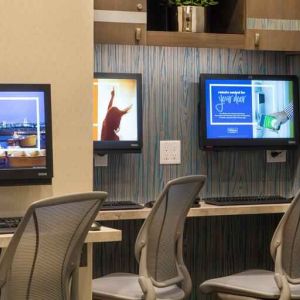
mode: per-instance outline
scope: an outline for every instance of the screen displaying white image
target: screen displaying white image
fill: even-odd
[[[137,81],[134,79],[114,79],[106,78],[104,79],[94,79],[94,97],[93,102],[94,106],[93,119],[93,137],[94,141],[138,141],[137,108]]]

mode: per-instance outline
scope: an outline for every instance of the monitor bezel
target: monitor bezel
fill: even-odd
[[[24,185],[51,184],[53,175],[53,160],[52,137],[52,124],[51,101],[51,84],[0,84],[0,92],[44,92],[44,108],[45,118],[46,140],[46,167],[39,169],[24,168],[16,169],[0,169],[0,185]]]
[[[258,75],[224,74],[200,74],[200,90],[199,113],[199,140],[200,148],[204,150],[233,149],[245,149],[243,150],[252,149],[279,149],[277,150],[297,148],[299,142],[299,129],[296,125],[299,120],[299,90],[298,77],[295,75]],[[211,139],[207,138],[206,109],[205,81],[210,79],[247,80],[263,80],[286,81],[293,81],[293,91],[294,119],[295,129],[294,127],[295,137],[292,139],[222,139]]]
[[[114,73],[94,72],[94,80],[97,79],[133,79],[137,81],[137,129],[138,141],[93,141],[94,153],[98,154],[117,153],[140,153],[142,149],[143,143],[143,118],[142,113],[143,115],[142,108],[142,73]]]

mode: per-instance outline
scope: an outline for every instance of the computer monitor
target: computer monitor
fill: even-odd
[[[141,74],[107,73],[95,73],[94,77],[93,92],[93,130],[94,152],[99,154],[113,152],[140,152],[142,147],[142,78]]]
[[[239,75],[201,74],[200,79],[200,119],[199,123],[200,147],[203,149],[234,148],[232,149],[244,148],[285,149],[297,146],[299,142],[299,122],[298,111],[299,107],[298,84],[298,80],[296,76],[262,75]]]
[[[52,146],[50,84],[0,84],[0,185],[37,184],[50,184],[53,175],[52,160]]]

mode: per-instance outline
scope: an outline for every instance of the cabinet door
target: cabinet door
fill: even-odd
[[[249,49],[271,50],[288,51],[300,51],[300,0],[247,0],[246,13],[246,48]]]
[[[147,20],[146,9],[147,7],[146,0],[94,0],[94,37],[95,43],[107,43],[130,44],[146,44],[146,26]]]

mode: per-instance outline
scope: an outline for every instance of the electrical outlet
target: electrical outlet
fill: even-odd
[[[285,150],[268,150],[267,153],[267,163],[282,163],[286,162],[286,157],[287,151]]]
[[[160,164],[180,164],[181,162],[181,142],[180,140],[176,140],[174,141],[160,141]]]
[[[108,165],[108,155],[106,154],[107,155],[102,155],[94,154],[94,163],[95,167],[107,167]]]

